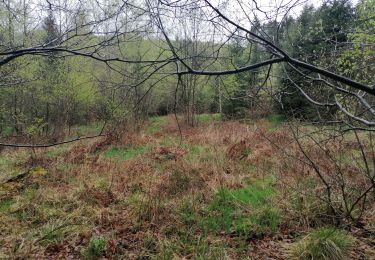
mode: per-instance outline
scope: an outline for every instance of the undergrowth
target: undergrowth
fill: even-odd
[[[291,141],[278,117],[258,121],[256,127],[233,121],[220,123],[217,115],[200,115],[198,127],[192,128],[183,127],[181,136],[173,117],[154,117],[140,133],[132,133],[122,139],[100,141],[92,140],[87,144],[83,142],[37,151],[33,155],[31,150],[3,151],[0,157],[0,259],[7,259],[225,259],[341,259],[353,257],[353,250],[361,250],[361,254],[372,257],[368,244],[359,239],[354,240],[347,232],[332,228],[320,228],[328,223],[326,206],[315,196],[323,191],[319,181],[299,160],[290,160],[281,154],[262,137],[272,138],[280,146],[289,148]],[[373,216],[363,214],[363,222],[370,220]],[[302,238],[297,237],[312,229],[316,229]],[[361,243],[361,249],[354,248],[354,243]],[[352,167],[351,171],[355,174],[357,169]],[[353,181],[358,175],[352,174]]]

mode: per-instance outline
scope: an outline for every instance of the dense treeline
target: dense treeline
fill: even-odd
[[[2,135],[52,136],[54,140],[61,139],[71,127],[80,124],[87,124],[93,121],[109,122],[108,126],[118,126],[120,122],[139,122],[151,115],[175,112],[184,113],[189,124],[195,125],[194,115],[203,112],[221,112],[228,118],[240,118],[246,116],[264,116],[274,111],[306,120],[331,120],[341,116],[336,106],[328,105],[343,97],[313,78],[306,78],[313,72],[302,69],[300,72],[290,66],[276,64],[237,74],[211,78],[205,76],[183,75],[180,82],[176,77],[166,76],[167,72],[172,70],[174,65],[168,64],[149,77],[150,68],[140,63],[128,64],[118,64],[114,67],[93,59],[50,52],[38,56],[22,57],[0,68],[1,79],[0,104],[0,128]],[[374,72],[370,65],[374,60],[374,1],[361,1],[356,6],[345,0],[326,1],[318,7],[306,5],[297,16],[284,16],[281,22],[263,22],[256,17],[251,30],[283,47],[291,56],[363,82],[369,82]],[[174,44],[179,46],[178,50],[192,67],[197,70],[209,67],[225,70],[232,65],[240,67],[248,63],[254,64],[268,57],[267,46],[247,41],[242,37],[234,37],[221,48],[221,55],[227,59],[217,60],[208,52],[209,44],[195,39],[194,33],[199,33],[199,28],[185,39],[173,39]],[[0,40],[9,45],[16,45],[23,41],[37,41],[47,46],[55,46],[64,39],[60,31],[61,22],[55,16],[55,11],[50,7],[44,14],[43,26],[35,31],[34,35],[24,35],[22,28],[27,25],[26,13],[24,23],[11,21],[12,12],[2,11],[0,17],[2,24],[0,28]],[[111,53],[100,53],[104,56],[114,54],[140,61],[160,57],[169,57],[171,50],[167,50],[167,42],[161,38],[152,38],[140,33],[121,35],[129,41],[112,49]],[[101,36],[88,32],[89,37],[85,41],[99,42],[103,40]],[[84,13],[78,16],[82,21],[86,19]],[[181,87],[175,88],[177,83],[181,83]],[[312,103],[309,97],[315,98]]]
[[[370,65],[374,55],[373,18],[375,5],[375,1],[364,1],[355,6],[348,1],[329,1],[316,8],[306,5],[298,17],[286,17],[281,24],[269,24],[259,25],[261,31],[271,39],[278,36],[279,44],[285,48],[292,56],[307,62],[313,63],[330,70],[369,83],[369,77],[375,73]],[[275,74],[274,80],[267,83],[275,86],[277,90],[272,100],[275,110],[286,115],[306,120],[332,119],[339,116],[337,107],[318,105],[334,103],[335,92],[313,79],[313,72],[306,70],[297,70],[291,67],[278,66],[271,72]],[[232,115],[238,113],[243,116],[241,111],[254,111],[259,105],[254,106],[254,102],[263,103],[248,93],[257,91],[263,83],[262,79],[267,75],[267,70],[262,72],[256,71],[236,75],[235,82],[239,85],[232,99],[227,99],[225,113]],[[245,48],[238,44],[233,44],[233,49],[239,57],[244,57]],[[261,53],[256,45],[252,57],[256,63]],[[311,74],[311,80],[305,77]],[[314,96],[314,102],[308,99]],[[269,102],[265,107],[272,107]],[[259,109],[265,112],[264,106]]]

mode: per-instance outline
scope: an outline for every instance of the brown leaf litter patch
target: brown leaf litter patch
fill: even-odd
[[[109,189],[94,187],[90,187],[86,185],[85,184],[85,189],[79,193],[79,199],[83,200],[89,203],[97,205],[104,207],[108,207],[109,206],[116,201],[116,198],[112,191]]]
[[[181,147],[176,146],[174,147],[159,147],[155,148],[153,152],[152,151],[153,157],[154,159],[159,160],[175,160],[175,161],[181,158],[188,152],[187,149],[185,149]]]
[[[34,156],[30,156],[26,161],[22,163],[22,167],[26,169],[34,168],[36,167],[40,167],[48,169],[48,168],[52,168],[54,163],[55,163],[55,159],[50,158],[46,157]]]
[[[240,160],[247,158],[251,151],[251,146],[252,146],[248,139],[244,139],[239,142],[229,147],[229,148],[226,153],[229,158],[235,160],[235,159]]]

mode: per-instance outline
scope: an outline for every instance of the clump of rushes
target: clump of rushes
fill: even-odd
[[[290,249],[290,259],[306,260],[310,259],[319,260],[338,260],[349,259],[349,254],[355,242],[354,238],[343,231],[332,227],[325,227],[313,231],[307,235],[299,241],[292,245]]]

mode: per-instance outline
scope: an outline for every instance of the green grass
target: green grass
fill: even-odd
[[[180,141],[179,143],[179,138],[175,136],[169,136],[162,138],[160,144],[164,146],[175,146],[179,145]]]
[[[222,231],[229,232],[235,232],[242,235],[253,236],[259,236],[276,231],[280,220],[280,215],[279,211],[272,203],[272,198],[275,193],[272,187],[272,181],[268,180],[261,181],[260,180],[244,188],[238,189],[234,189],[220,188],[207,210],[208,217],[203,221],[206,228],[213,231],[218,232]]]
[[[14,202],[12,199],[4,199],[6,200],[1,200],[0,203],[0,213],[5,213],[9,211]]]
[[[1,183],[5,180],[17,175],[22,171],[22,168],[17,165],[22,163],[26,157],[16,156],[13,157],[9,156],[5,156],[1,155],[0,158],[0,183]]]
[[[106,249],[107,245],[107,241],[103,238],[92,238],[90,241],[88,246],[86,250],[84,251],[83,256],[87,259],[98,259],[104,256]]]
[[[166,117],[164,116],[159,116],[161,117],[155,116],[157,117],[153,117],[149,118],[149,125],[145,131],[145,133],[151,135],[161,131],[161,126],[166,123]]]
[[[64,172],[68,172],[73,171],[75,167],[76,167],[78,166],[72,163],[67,162],[63,162],[59,164],[56,167],[57,169],[62,171]]]
[[[6,156],[0,156],[0,172],[6,172],[13,167],[15,163],[14,161],[10,159],[5,157]]]
[[[217,113],[215,114],[200,114],[196,115],[196,118],[197,122],[202,123],[206,123],[218,121],[221,121],[221,114]]]
[[[226,259],[229,257],[226,253],[227,246],[224,241],[215,241],[208,239],[208,237],[204,235],[195,234],[194,230],[187,230],[180,233],[178,235],[170,237],[168,240],[163,241],[160,251],[156,259],[175,259],[176,255],[184,259],[184,255],[185,256],[190,259],[199,259],[203,260],[210,259]]]
[[[192,159],[207,160],[207,157],[209,157],[209,151],[207,147],[199,145],[193,144],[184,143],[183,145],[182,143],[182,147],[188,150],[187,157],[188,159]],[[211,157],[210,159],[212,159]]]
[[[64,233],[64,227],[67,227],[64,225],[59,224],[61,223],[47,222],[41,229],[40,236],[42,237],[40,238],[41,242],[54,243],[56,243],[63,237]]]
[[[104,156],[110,158],[114,158],[118,160],[127,160],[135,157],[144,153],[147,149],[145,146],[133,147],[128,147],[120,148],[116,146],[115,146],[110,149],[104,152]]]
[[[194,208],[194,201],[186,200],[184,200],[179,206],[179,208],[178,213],[179,211],[179,216],[183,223],[187,226],[192,226],[196,225],[198,218],[199,218]]]
[[[46,155],[48,157],[55,158],[53,157],[58,157],[62,155],[69,150],[69,147],[65,145],[66,146],[62,145],[61,146],[57,146],[53,148],[47,150]]]
[[[321,260],[340,260],[349,259],[349,254],[355,242],[354,238],[344,232],[333,227],[323,227],[312,232],[293,245],[290,249],[290,258],[294,259],[303,260],[308,260],[312,259]]]
[[[286,121],[286,119],[284,115],[276,114],[272,114],[266,117],[266,118],[268,122],[275,126],[277,126],[281,124]]]
[[[8,127],[10,126],[3,128],[2,132],[1,133],[2,136],[4,137],[8,137],[14,134],[15,130],[13,127]]]
[[[91,135],[98,134],[102,129],[104,123],[99,121],[95,122],[93,122],[89,124],[85,125],[81,125],[74,127],[71,131],[72,135],[76,134],[80,136]]]

